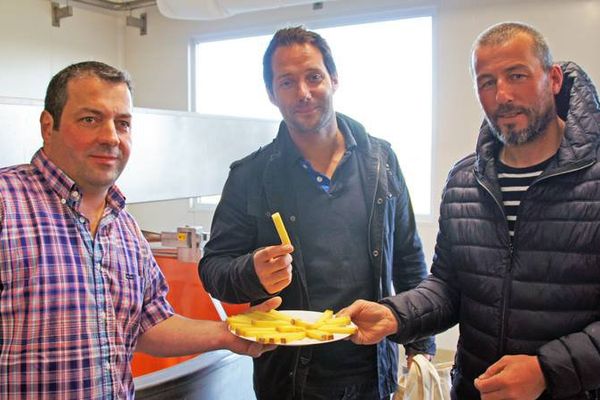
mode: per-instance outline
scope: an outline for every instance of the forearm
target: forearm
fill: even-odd
[[[390,338],[399,343],[405,344],[417,341],[446,330],[457,322],[456,303],[451,290],[441,281],[434,277],[430,277],[417,288],[407,292],[383,299],[379,302],[391,309],[398,322],[398,332]]]
[[[542,369],[546,378],[549,392],[557,398],[564,398],[574,395],[581,390],[585,391],[600,388],[600,375],[597,371],[600,366],[600,352],[597,347],[600,342],[600,321],[596,321],[585,327],[582,331],[573,333],[556,339],[549,342],[539,348],[537,354]]]
[[[268,296],[255,273],[251,253],[236,257],[214,254],[209,250],[206,255],[200,262],[199,269],[200,277],[205,288],[212,296],[219,299],[231,303],[244,303],[260,300]]]
[[[160,357],[169,357],[187,355],[210,351],[220,349],[230,349],[233,337],[228,330],[225,322],[221,322],[189,319],[178,315],[174,315],[152,327],[139,337],[136,348],[137,351]]]

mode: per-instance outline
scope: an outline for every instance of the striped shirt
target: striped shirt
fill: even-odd
[[[508,225],[510,238],[514,237],[519,207],[523,196],[535,179],[541,175],[545,168],[552,158],[533,166],[522,168],[516,168],[508,166],[497,160],[498,181],[501,189],[504,209]]]
[[[172,315],[173,310],[166,300],[167,284],[133,218],[123,210],[125,199],[116,186],[109,189],[107,203],[95,237],[91,237],[89,222],[80,212],[81,192],[77,185],[51,162],[40,149],[29,164],[0,169],[0,399],[32,398],[41,399],[114,399],[133,398],[134,390],[130,365],[137,338],[149,328]]]

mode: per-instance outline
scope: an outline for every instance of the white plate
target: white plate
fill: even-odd
[[[319,340],[310,338],[306,338],[288,343],[277,343],[278,346],[301,346],[319,344],[323,344],[337,341],[350,336],[350,334],[344,333],[333,333],[333,339],[329,340]],[[277,310],[298,319],[301,319],[307,322],[314,322],[318,320],[318,318],[322,316],[322,312],[299,310]],[[238,335],[233,331],[229,330],[235,335],[250,341],[257,341],[255,337],[249,337]],[[355,326],[351,321],[349,326]]]

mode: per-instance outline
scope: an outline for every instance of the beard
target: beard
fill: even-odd
[[[553,97],[549,102],[538,109],[522,107],[511,104],[501,104],[494,114],[490,116],[486,115],[486,119],[494,134],[504,145],[521,145],[532,142],[543,134],[550,123],[555,118],[556,112]],[[520,113],[526,116],[528,120],[527,126],[522,129],[516,129],[516,124],[507,124],[502,128],[498,123],[498,119],[505,114],[513,114]]]

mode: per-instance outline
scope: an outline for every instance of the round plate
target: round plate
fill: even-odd
[[[276,346],[302,346],[328,343],[338,341],[351,335],[343,332],[343,334],[337,333],[333,333],[333,339],[329,340],[319,340],[310,338],[306,338],[288,343],[277,343]],[[297,310],[277,310],[294,318],[301,319],[307,322],[315,322],[324,313],[315,311]],[[249,337],[238,335],[233,331],[229,330],[235,335],[250,341],[257,341],[255,337]],[[355,326],[351,321],[349,326]]]

